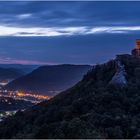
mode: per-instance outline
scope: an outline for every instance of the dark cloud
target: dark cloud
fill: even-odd
[[[140,11],[140,2],[97,2],[93,1],[85,2],[54,2],[46,1],[40,2],[30,1],[20,2],[0,2],[0,62],[13,62],[26,63],[26,62],[33,63],[47,63],[51,64],[60,63],[90,64],[92,64],[103,62],[111,58],[114,58],[116,54],[123,53],[129,53],[134,46],[135,39],[140,37],[140,17],[139,19]],[[39,37],[39,35],[45,34],[43,28],[44,27],[51,27],[49,31],[45,30],[47,33],[51,32],[52,37]],[[17,34],[21,35],[22,37],[3,37],[2,34],[6,35],[10,35]],[[38,27],[33,30],[27,31],[32,27]],[[56,33],[63,34],[63,36],[56,36]],[[75,30],[80,28],[78,27],[85,27],[85,29]],[[69,27],[77,27],[73,29],[69,29]],[[71,33],[72,35],[67,35],[64,33]],[[25,35],[30,35],[30,37],[23,37]],[[94,33],[90,34],[88,33],[89,31]],[[107,25],[107,29],[103,30]],[[83,33],[79,32],[83,30]],[[31,35],[37,35],[34,37]]]
[[[23,23],[25,27],[26,26],[78,26],[80,25],[83,26],[93,26],[118,25],[137,25],[139,21],[140,23],[140,18],[138,18],[140,14],[140,2],[97,2],[93,1],[85,2],[55,2],[45,1],[41,2],[37,1],[30,2],[27,1],[23,2],[0,2],[0,14],[1,22],[3,23],[7,23],[13,25],[17,25],[22,26]],[[23,14],[31,14],[30,18],[22,19],[16,17]]]

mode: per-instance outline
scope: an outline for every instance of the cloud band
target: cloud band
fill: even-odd
[[[30,27],[23,28],[25,27],[16,27],[4,26],[0,26],[0,36],[49,36],[60,36],[65,35],[69,36],[74,35],[82,35],[93,34],[114,33],[127,33],[136,31],[140,31],[140,26],[124,26],[110,27],[104,26],[106,27],[89,27],[85,26],[79,27],[62,27],[64,28],[58,27],[51,27],[47,28],[35,27],[28,28]]]

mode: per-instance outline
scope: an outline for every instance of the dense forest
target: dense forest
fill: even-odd
[[[73,87],[63,92],[46,102],[45,101],[25,111],[19,111],[13,116],[8,118],[4,121],[0,123],[0,138],[103,138],[140,138],[140,59],[129,55],[119,55],[115,59],[108,62],[104,64],[94,66],[92,70],[91,70],[84,76],[82,80]],[[122,87],[114,84],[109,84],[113,76],[117,72],[117,67],[116,62],[119,61],[125,66],[127,85]]]

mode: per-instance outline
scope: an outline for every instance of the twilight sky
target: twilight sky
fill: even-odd
[[[60,64],[64,63],[77,64],[93,64],[105,62],[109,59],[114,58],[116,54],[130,53],[131,49],[135,46],[135,39],[140,38],[140,2],[99,2],[92,1],[88,2],[63,2],[52,2],[46,1],[38,2],[34,1],[16,2],[10,1],[12,2],[0,2],[0,63],[9,63],[32,64]]]

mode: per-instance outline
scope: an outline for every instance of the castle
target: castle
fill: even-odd
[[[133,49],[131,53],[132,53],[132,55],[140,58],[140,39],[137,39],[136,41],[136,45],[135,49]]]

